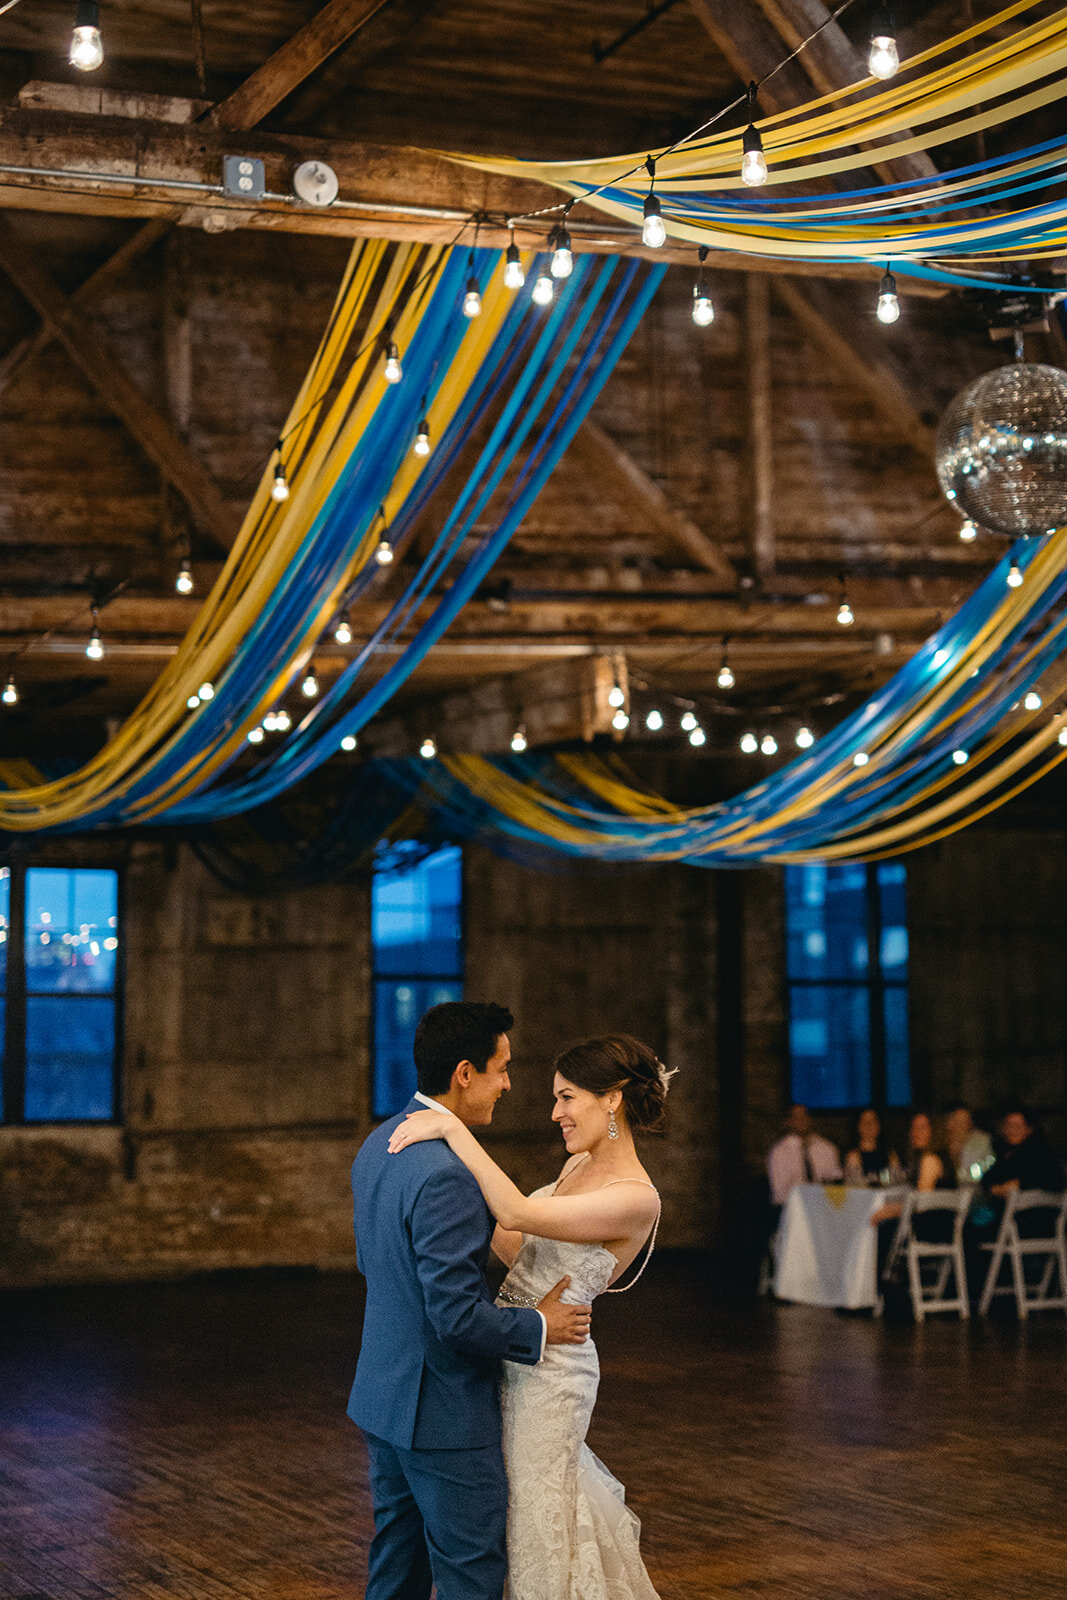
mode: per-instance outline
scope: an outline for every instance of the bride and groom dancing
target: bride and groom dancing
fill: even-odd
[[[557,1182],[524,1196],[469,1131],[490,1124],[496,1102],[509,1087],[511,1013],[497,1005],[453,1001],[430,1009],[417,1027],[414,1050],[419,1090],[405,1112],[377,1128],[358,1151],[352,1174],[358,1264],[368,1283],[364,1330],[348,1413],[366,1435],[374,1513],[366,1600],[428,1600],[434,1583],[440,1600],[657,1600],[639,1554],[639,1524],[624,1502],[622,1488],[584,1444],[600,1374],[589,1333],[592,1302],[642,1256],[638,1277],[653,1248],[660,1200],[634,1150],[633,1130],[661,1125],[669,1074],[648,1047],[624,1034],[598,1038],[565,1051],[556,1062],[552,1119],[560,1128],[569,1157]],[[495,1303],[483,1274],[491,1246],[509,1269]]]

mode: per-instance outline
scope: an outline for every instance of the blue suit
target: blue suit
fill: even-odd
[[[403,1114],[378,1127],[360,1148],[352,1168],[357,1261],[368,1285],[361,1349],[347,1413],[366,1433],[375,1510],[367,1600],[427,1600],[436,1581],[439,1600],[499,1600],[505,1579],[507,1486],[503,1463],[497,1380],[501,1358],[534,1365],[541,1357],[543,1324],[536,1311],[495,1307],[485,1277],[493,1224],[476,1182],[443,1141],[424,1141],[392,1157],[387,1148],[391,1132],[408,1112],[422,1108],[414,1099]]]

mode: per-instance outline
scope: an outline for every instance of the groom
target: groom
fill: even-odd
[[[563,1279],[534,1309],[495,1306],[484,1275],[494,1225],[476,1183],[443,1140],[421,1142],[394,1156],[387,1149],[389,1137],[404,1115],[425,1105],[458,1117],[469,1127],[487,1126],[509,1079],[511,1013],[494,1003],[450,1002],[433,1007],[419,1022],[413,1046],[419,1091],[402,1114],[380,1125],[360,1147],[352,1171],[357,1262],[368,1283],[363,1336],[348,1413],[366,1435],[375,1523],[365,1600],[428,1600],[434,1582],[439,1600],[500,1600],[505,1582],[507,1487],[503,1460],[497,1383],[500,1360],[537,1364],[547,1344],[585,1343],[591,1308],[559,1303],[569,1279]]]

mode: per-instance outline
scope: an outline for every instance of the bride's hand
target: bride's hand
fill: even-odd
[[[448,1140],[449,1125],[457,1120],[447,1112],[438,1112],[428,1109],[411,1113],[392,1133],[388,1147],[389,1153],[396,1153],[408,1145],[435,1139]]]

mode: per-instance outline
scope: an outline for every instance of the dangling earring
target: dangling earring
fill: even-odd
[[[619,1132],[615,1116],[614,1111],[609,1112],[608,1134],[608,1138],[612,1140],[617,1140],[619,1136]]]

